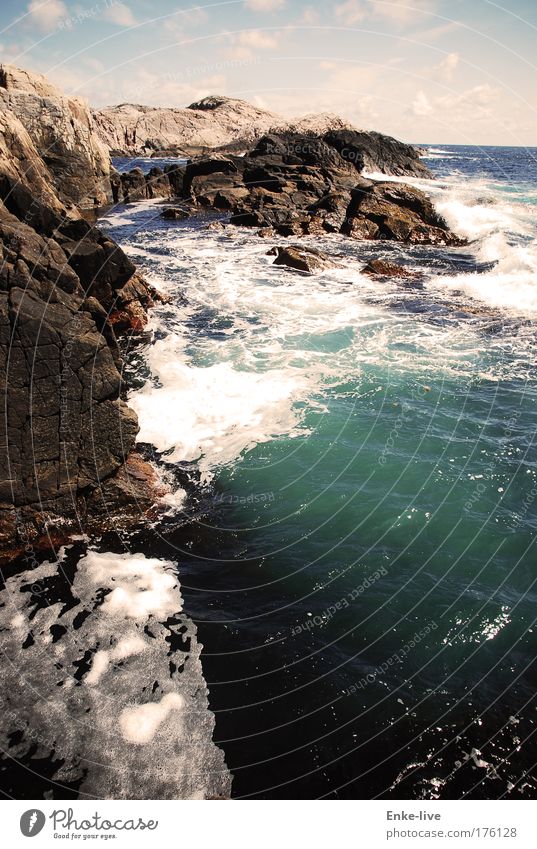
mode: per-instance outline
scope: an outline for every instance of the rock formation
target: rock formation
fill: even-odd
[[[74,204],[82,208],[103,204],[111,200],[110,165],[108,150],[95,133],[91,113],[85,102],[79,98],[67,97],[41,75],[32,74],[9,65],[0,65],[0,113],[12,113],[20,119],[40,154],[52,184],[63,204]]]
[[[137,418],[121,398],[121,359],[113,327],[140,327],[155,294],[136,274],[133,264],[116,244],[82,218],[77,207],[107,198],[112,188],[105,189],[106,157],[92,134],[88,112],[60,94],[42,78],[3,68],[0,81],[6,88],[0,88],[0,234],[2,249],[0,272],[0,352],[2,372],[2,463],[0,471],[0,546],[14,549],[45,532],[54,535],[55,522],[68,520],[84,524],[93,511],[102,515],[109,480],[120,471],[119,488],[150,483],[150,470],[131,476],[125,462],[133,450],[137,429]]]
[[[116,155],[138,156],[161,152],[190,156],[219,148],[249,148],[256,139],[274,128],[279,131],[309,132],[316,135],[331,129],[342,129],[349,125],[334,115],[306,116],[293,122],[287,122],[282,117],[241,100],[222,96],[209,96],[185,108],[160,108],[131,104],[124,104],[93,111],[93,118],[97,132],[106,146]]]
[[[427,244],[457,246],[463,243],[447,226],[424,193],[413,187],[398,182],[368,180],[361,175],[367,154],[360,139],[354,138],[354,148],[346,131],[341,137],[335,131],[322,137],[292,134],[269,134],[259,139],[251,151],[244,156],[218,154],[198,157],[187,164],[183,177],[181,198],[195,210],[209,208],[229,212],[231,224],[259,228],[262,236],[280,235],[293,236],[338,233],[357,239],[393,240],[411,244]],[[390,142],[391,169],[421,169],[416,154],[409,153],[408,146]]]

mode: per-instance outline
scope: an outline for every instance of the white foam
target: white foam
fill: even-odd
[[[152,443],[161,452],[169,452],[164,459],[170,462],[198,460],[201,471],[207,476],[214,467],[237,459],[244,451],[279,434],[293,435],[299,423],[299,416],[293,409],[293,401],[299,396],[302,385],[298,370],[294,373],[281,370],[273,370],[263,373],[239,370],[226,362],[206,367],[194,366],[181,361],[181,352],[173,349],[173,337],[154,344],[148,354],[148,361],[153,375],[158,377],[160,386],[156,388],[149,382],[128,400],[138,415],[140,424],[139,441]]]
[[[96,588],[107,588],[112,590],[105,598],[101,609],[104,614],[117,618],[127,618],[144,622],[151,613],[160,619],[164,619],[181,611],[182,603],[178,582],[173,570],[173,564],[154,558],[147,558],[141,554],[116,554],[91,551],[79,562],[86,581]]]
[[[143,745],[152,741],[159,728],[168,717],[172,711],[181,711],[184,706],[184,699],[179,693],[168,693],[158,702],[152,702],[122,709],[119,719],[119,726],[123,737],[129,742],[139,745]]]
[[[140,654],[146,650],[147,644],[142,638],[135,634],[130,636],[120,639],[115,647],[110,650],[99,650],[94,656],[90,672],[85,677],[85,683],[92,686],[98,683],[107,670],[110,662],[122,660]]]

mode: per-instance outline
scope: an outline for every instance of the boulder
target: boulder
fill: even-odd
[[[229,174],[238,175],[239,169],[236,163],[230,157],[206,157],[204,156],[187,164],[183,179],[183,194],[186,196],[207,191],[209,186],[214,186],[218,187],[222,184],[221,180],[215,179],[213,175],[225,175]],[[228,184],[232,181],[223,181]],[[207,180],[208,176],[213,179]]]
[[[145,175],[141,168],[137,167],[127,172],[120,175],[121,183],[121,189],[123,200],[126,204],[147,199],[147,191]]]
[[[189,218],[190,214],[186,210],[176,207],[168,207],[161,212],[161,217],[166,220],[184,220]]]
[[[413,187],[403,184],[391,182],[379,182],[368,185],[359,185],[352,192],[345,222],[342,228],[344,234],[357,238],[393,240],[410,244],[427,244],[451,246],[459,246],[466,243],[450,231],[445,222],[436,212],[433,205],[424,193]]]
[[[328,255],[318,250],[301,246],[292,245],[284,247],[278,246],[271,249],[267,255],[275,255],[274,265],[283,265],[295,270],[310,273],[335,267],[335,263]]]
[[[378,258],[376,259],[370,260],[362,270],[362,274],[373,276],[392,277],[407,278],[415,276],[412,271],[399,264]]]

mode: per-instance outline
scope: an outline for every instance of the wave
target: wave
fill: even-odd
[[[478,263],[494,266],[491,270],[484,272],[433,276],[433,283],[446,289],[461,290],[474,300],[519,315],[533,314],[537,312],[537,215],[534,205],[537,201],[534,191],[525,186],[514,186],[496,183],[479,177],[469,178],[456,175],[434,181],[390,176],[371,171],[366,176],[371,179],[379,179],[412,184],[424,191],[432,198],[438,211],[453,231],[467,239]]]

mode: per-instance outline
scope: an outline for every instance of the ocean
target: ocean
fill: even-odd
[[[124,343],[129,402],[139,414],[141,446],[173,488],[164,518],[134,534],[97,541],[100,550],[127,550],[176,563],[186,612],[197,625],[218,743],[233,774],[233,796],[240,798],[536,798],[537,594],[537,451],[535,447],[537,290],[537,149],[427,146],[426,159],[436,180],[407,180],[428,192],[452,228],[470,241],[466,248],[452,249],[354,241],[338,235],[295,240],[336,255],[336,268],[308,276],[274,265],[267,251],[282,239],[262,240],[251,231],[207,228],[207,218],[171,223],[160,219],[158,201],[139,203],[113,210],[100,222],[170,301],[152,310],[149,327]],[[404,279],[374,279],[360,273],[367,261],[378,256],[404,264],[413,275]]]

